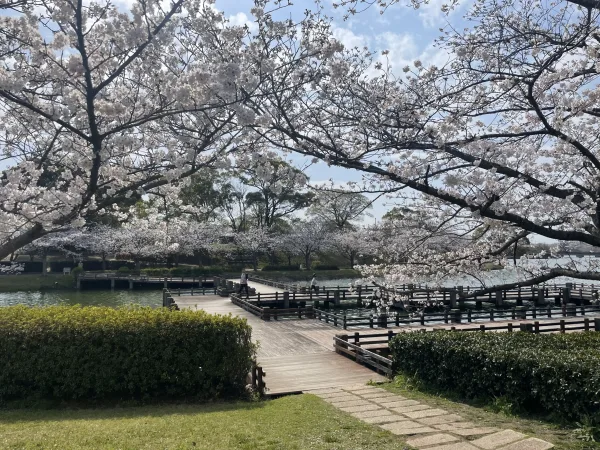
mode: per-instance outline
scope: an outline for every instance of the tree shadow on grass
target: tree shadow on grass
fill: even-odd
[[[171,401],[137,402],[132,401],[115,403],[98,403],[93,405],[89,403],[59,403],[48,401],[38,401],[34,403],[13,402],[0,407],[0,424],[36,421],[92,420],[117,419],[123,419],[141,417],[156,417],[186,414],[206,414],[233,411],[248,411],[262,409],[265,405],[266,401],[248,400],[235,400],[206,402],[188,401],[179,399]]]

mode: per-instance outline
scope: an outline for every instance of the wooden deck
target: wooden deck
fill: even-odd
[[[301,392],[314,389],[366,383],[371,380],[382,382],[385,378],[373,371],[333,352],[333,337],[342,331],[326,324],[312,319],[294,320],[264,321],[231,303],[230,298],[207,295],[196,297],[189,296],[177,298],[177,304],[182,308],[201,309],[212,314],[230,314],[245,318],[252,327],[253,340],[259,343],[258,362],[266,373],[267,395],[276,395],[287,393]]]

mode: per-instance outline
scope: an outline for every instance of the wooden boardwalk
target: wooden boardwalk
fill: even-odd
[[[276,287],[274,287],[259,283],[252,281],[248,281],[248,286],[251,288],[255,288],[257,293],[266,294],[274,293],[279,292],[283,292],[283,290]],[[228,281],[231,281],[235,283],[239,283],[240,279],[239,278],[237,279],[228,279]]]
[[[252,327],[253,340],[259,344],[257,360],[266,373],[267,395],[300,392],[343,385],[363,384],[369,381],[384,381],[385,377],[345,357],[336,354],[333,350],[333,337],[343,331],[313,319],[294,320],[264,321],[231,303],[230,299],[218,296],[207,295],[179,297],[176,304],[181,308],[201,309],[212,314],[230,314],[245,318]]]

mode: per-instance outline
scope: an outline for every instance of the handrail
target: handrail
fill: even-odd
[[[358,362],[372,367],[382,372],[390,378],[393,374],[393,365],[392,360],[365,349],[348,341],[348,335],[339,335],[334,337],[334,348],[337,353],[352,357]]]

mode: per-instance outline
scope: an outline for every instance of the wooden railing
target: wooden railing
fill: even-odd
[[[579,306],[571,305],[559,308],[549,306],[545,308],[539,307],[526,308],[522,307],[507,309],[492,309],[485,311],[470,310],[462,311],[455,310],[436,313],[422,313],[415,317],[411,317],[399,313],[378,315],[373,314],[365,315],[347,315],[342,311],[331,312],[315,308],[314,312],[315,318],[343,329],[364,327],[373,328],[385,328],[393,326],[397,327],[401,326],[433,324],[437,322],[447,323],[454,323],[504,320],[534,320],[540,318],[567,317],[590,314],[600,314],[600,305],[593,305]]]
[[[250,384],[255,392],[256,392],[262,397],[265,393],[267,389],[264,380],[267,374],[263,371],[262,367],[255,364],[253,364],[250,374]]]
[[[178,289],[173,289],[163,288],[163,307],[168,307],[178,302],[174,299],[178,298],[176,297],[187,296],[216,295],[217,287],[210,288],[200,287],[202,288]]]
[[[169,282],[202,282],[213,281],[213,277],[207,276],[175,276],[167,275],[163,276],[147,275],[136,272],[123,273],[117,272],[83,272],[77,276],[82,280],[102,280],[106,279],[127,280],[157,282],[164,282],[165,280]]]
[[[300,293],[304,290],[309,291],[309,287],[305,286],[301,286],[297,283],[287,283],[251,275],[249,278],[250,281],[273,287],[286,291]],[[349,292],[349,288],[342,286],[325,286],[319,285],[319,295],[326,295],[327,291],[331,293],[335,291],[344,292]],[[358,286],[353,290],[356,292],[361,291],[363,296],[372,293],[376,288],[373,286]]]
[[[334,337],[334,348],[336,352],[350,357],[361,363],[389,376],[393,376],[393,364],[391,359],[384,356],[380,353],[389,353],[389,342],[399,333],[389,330],[384,333],[365,333],[356,332],[352,334],[339,334]],[[437,332],[441,330],[461,332],[511,332],[520,331],[534,333],[563,333],[581,331],[600,332],[600,318],[582,318],[580,319],[563,319],[551,321],[538,321],[515,324],[511,323],[488,325],[490,324],[482,324],[478,327],[455,328],[457,327],[427,329],[413,329],[412,332]]]
[[[273,319],[275,320],[291,318],[296,318],[300,319],[305,318],[314,318],[313,306],[309,306],[293,308],[269,308],[256,305],[244,299],[238,294],[231,294],[230,296],[231,302],[245,310],[267,321]]]
[[[369,366],[377,371],[381,372],[390,378],[393,374],[392,360],[363,348],[359,345],[349,342],[348,335],[339,335],[334,337],[334,348],[336,353],[351,357],[357,362],[364,365]]]

